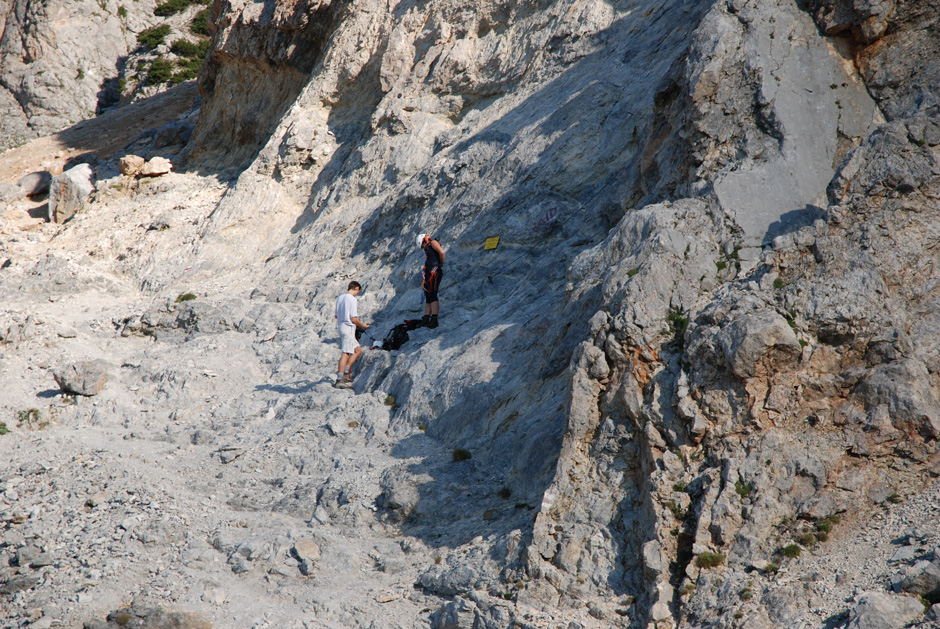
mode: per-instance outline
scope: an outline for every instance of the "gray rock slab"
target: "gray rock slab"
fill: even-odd
[[[846,629],[899,629],[921,616],[924,612],[924,607],[920,600],[909,596],[895,595],[883,592],[874,591],[862,594],[850,610]]]

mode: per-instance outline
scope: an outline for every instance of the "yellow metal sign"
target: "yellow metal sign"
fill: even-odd
[[[500,237],[490,237],[485,240],[484,250],[492,250],[496,249],[499,243]]]

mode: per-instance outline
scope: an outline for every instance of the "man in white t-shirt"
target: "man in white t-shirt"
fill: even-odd
[[[355,281],[350,281],[347,292],[337,299],[335,311],[342,353],[339,362],[336,382],[333,384],[337,388],[352,388],[351,368],[362,351],[355,335],[356,327],[366,329],[370,326],[358,320],[357,303],[356,297],[361,290],[361,285]]]

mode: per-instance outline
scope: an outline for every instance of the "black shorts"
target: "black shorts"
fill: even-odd
[[[426,265],[423,270],[422,286],[425,294],[425,300],[428,304],[433,303],[438,301],[438,291],[443,272],[442,267],[436,266],[430,267]]]

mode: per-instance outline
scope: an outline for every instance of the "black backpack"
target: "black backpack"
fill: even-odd
[[[408,327],[406,323],[402,323],[393,327],[382,342],[382,349],[390,351],[399,349],[399,348],[410,339],[407,331]]]

